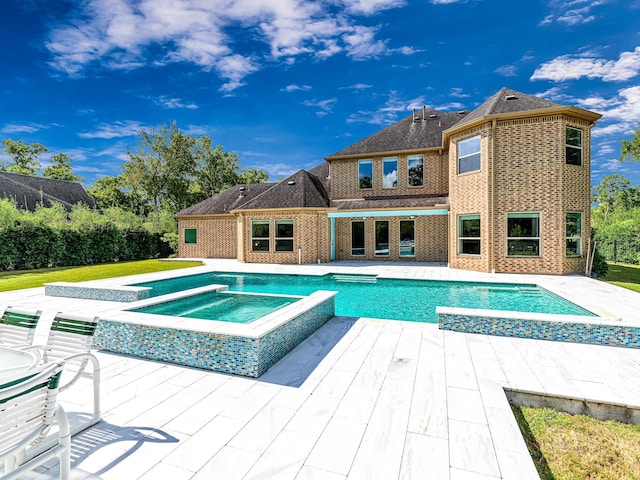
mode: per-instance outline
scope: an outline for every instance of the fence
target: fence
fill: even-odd
[[[640,264],[640,238],[637,236],[630,236],[613,239],[603,238],[605,239],[596,238],[596,247],[599,253],[609,262],[631,264]]]

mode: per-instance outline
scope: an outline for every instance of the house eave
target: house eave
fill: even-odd
[[[439,152],[444,149],[440,146],[430,147],[415,149],[409,149],[390,151],[366,152],[354,154],[336,156],[334,155],[323,158],[330,163],[333,160],[345,160],[367,158],[372,157],[382,157],[417,154],[429,152]]]

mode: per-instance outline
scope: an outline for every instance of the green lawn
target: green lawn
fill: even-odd
[[[609,269],[604,281],[638,292],[640,292],[640,265],[617,264],[613,263],[608,263]]]
[[[69,267],[19,271],[0,272],[0,292],[30,288],[40,287],[49,282],[66,281],[77,282],[110,278],[138,274],[186,268],[203,265],[199,262],[153,260],[148,260],[105,264],[77,267]]]

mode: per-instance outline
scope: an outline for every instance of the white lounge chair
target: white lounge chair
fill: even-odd
[[[5,378],[0,383],[0,462],[4,462],[4,471],[0,475],[1,479],[15,479],[56,457],[60,460],[60,479],[65,480],[70,478],[70,435],[69,424],[65,412],[57,403],[58,385],[63,366],[61,362],[29,370],[9,380]],[[46,439],[47,448],[34,457],[28,457],[27,448]],[[52,441],[47,436],[53,423],[58,425],[57,438]]]
[[[12,347],[23,346],[32,344],[36,327],[41,314],[41,310],[29,310],[13,307],[7,307],[0,318],[0,345]]]

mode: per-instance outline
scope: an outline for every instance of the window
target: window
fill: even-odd
[[[184,231],[184,243],[187,244],[193,244],[197,243],[197,229],[193,228],[185,228]]]
[[[581,166],[582,164],[582,130],[576,129],[577,128],[566,127],[566,164]]]
[[[377,256],[389,256],[389,221],[375,221],[375,250],[374,254]]]
[[[415,226],[413,220],[400,220],[400,247],[399,256],[415,256]]]
[[[359,189],[372,189],[373,185],[373,175],[372,160],[360,160],[358,163]]]
[[[252,252],[269,252],[269,221],[252,221]]]
[[[424,155],[409,155],[408,158],[408,183],[409,187],[422,187],[424,184],[424,171],[423,173]]]
[[[481,240],[480,215],[462,215],[458,217],[458,250],[460,254],[473,255],[480,255],[481,251]]]
[[[571,257],[582,256],[581,246],[582,218],[582,213],[566,213],[566,256]]]
[[[351,225],[351,256],[365,256],[365,223],[362,221],[354,221]]]
[[[398,171],[397,169],[398,161],[397,157],[391,157],[389,158],[383,158],[383,182],[382,187],[387,189],[392,188],[398,188]]]
[[[293,230],[294,232],[293,220],[277,220],[275,223],[275,252],[293,252]]]
[[[481,147],[481,138],[479,135],[458,142],[458,173],[460,174],[480,170],[481,159],[481,155],[480,151]]]
[[[540,213],[509,213],[507,216],[507,240],[508,256],[540,256],[540,238],[539,227]]]

